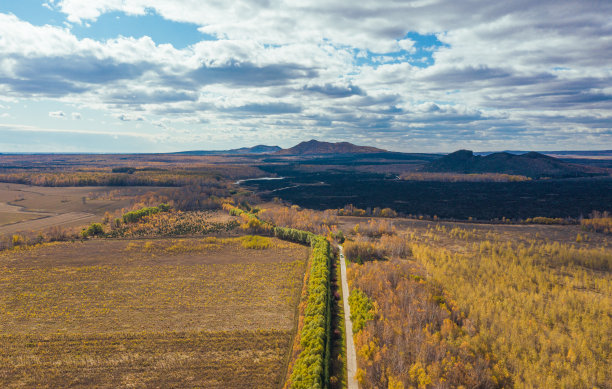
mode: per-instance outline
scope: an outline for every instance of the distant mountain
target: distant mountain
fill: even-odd
[[[350,154],[373,153],[377,153],[386,152],[386,150],[365,146],[359,146],[346,142],[331,143],[329,142],[323,142],[315,140],[302,142],[295,146],[287,149],[280,150],[275,153],[277,155],[310,155],[333,154]]]
[[[571,157],[575,156],[580,157],[612,157],[612,150],[564,150],[560,151],[537,151],[538,153],[550,156],[566,156]],[[514,154],[525,154],[530,151],[510,150],[504,150],[503,152]],[[481,152],[474,152],[475,155],[479,155],[483,156],[488,155],[495,153],[491,151],[485,151]]]
[[[257,145],[257,146],[226,150],[205,150],[187,151],[174,153],[174,154],[189,155],[228,155],[251,154],[263,154],[274,153],[283,149],[278,146]]]
[[[549,177],[556,178],[582,177],[606,174],[605,170],[587,166],[568,163],[558,159],[535,152],[530,152],[518,155],[505,152],[494,153],[484,156],[475,155],[471,150],[459,150],[423,166],[420,171],[429,172],[466,173],[495,173],[519,175],[535,178]]]
[[[262,154],[273,153],[282,150],[282,148],[278,146],[257,145],[252,147],[245,147],[236,149],[228,150],[229,154]]]

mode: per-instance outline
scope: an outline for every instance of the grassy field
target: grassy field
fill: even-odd
[[[303,277],[308,248],[271,238],[266,249],[252,249],[247,238],[209,238],[198,239],[110,240],[47,244],[31,249],[5,252],[0,257],[0,347],[0,387],[119,387],[273,387],[282,377],[294,325],[294,316]]]

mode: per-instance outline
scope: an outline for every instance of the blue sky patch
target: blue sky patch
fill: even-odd
[[[216,40],[216,37],[199,32],[197,24],[175,22],[164,18],[152,10],[147,10],[146,15],[129,15],[122,12],[115,12],[103,13],[94,21],[83,21],[81,25],[68,22],[65,15],[51,6],[44,6],[40,0],[17,0],[0,2],[0,13],[12,13],[21,19],[35,25],[41,26],[46,24],[63,27],[69,27],[72,33],[79,39],[89,38],[99,41],[103,41],[116,38],[120,36],[138,38],[149,35],[156,44],[172,44],[176,49],[181,49],[203,40]]]
[[[101,41],[115,38],[120,35],[126,37],[140,38],[144,36],[149,36],[157,44],[172,44],[176,49],[181,49],[203,40],[216,40],[216,38],[210,35],[201,33],[195,24],[175,22],[165,19],[153,11],[149,10],[146,15],[130,15],[120,12],[113,12],[102,14],[95,22],[88,22],[89,26],[84,23],[81,25],[76,24],[72,26],[71,31],[80,39],[89,38]]]
[[[436,35],[432,34],[426,35],[422,35],[415,32],[410,32],[397,41],[408,39],[414,41],[414,50],[407,51],[403,49],[395,52],[381,53],[375,53],[368,50],[364,52],[357,50],[354,51],[356,56],[356,62],[357,66],[368,65],[375,67],[384,64],[395,64],[407,62],[414,66],[425,68],[434,65],[433,53],[441,47],[448,47],[439,40]]]
[[[62,13],[50,9],[44,6],[40,0],[8,0],[0,2],[0,13],[12,13],[20,19],[28,22],[34,25],[40,26],[48,24],[58,26],[63,26],[66,19]]]

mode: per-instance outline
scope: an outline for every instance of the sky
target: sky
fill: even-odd
[[[236,0],[228,1],[182,0],[0,0],[0,152],[162,152],[227,149],[262,144],[290,147],[304,140],[345,141],[403,152],[449,152],[462,148],[480,151],[511,150],[587,150],[612,149],[612,1],[589,1],[361,0],[357,2],[330,0]]]

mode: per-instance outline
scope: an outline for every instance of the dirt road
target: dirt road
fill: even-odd
[[[344,314],[345,319],[346,341],[347,364],[348,376],[347,389],[359,389],[358,383],[355,377],[357,369],[356,354],[353,338],[352,323],[350,316],[350,307],[348,302],[349,292],[347,279],[345,259],[342,246],[338,246],[340,251],[341,277],[343,298]]]

